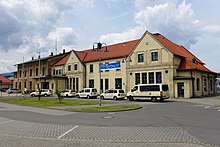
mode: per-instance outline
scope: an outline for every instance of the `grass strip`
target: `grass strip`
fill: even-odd
[[[0,102],[4,102],[14,104],[29,106],[39,107],[43,107],[60,106],[73,106],[90,105],[98,105],[99,103],[98,101],[82,100],[73,99],[67,100],[65,99],[61,101],[58,100],[58,98],[41,98],[41,100],[38,100],[38,98],[0,98]],[[115,102],[102,102],[102,104],[112,104]]]
[[[67,109],[65,110],[71,111],[86,112],[107,112],[122,111],[133,110],[142,108],[141,106],[136,104],[131,104],[133,105],[124,105],[110,106],[106,106],[94,107],[78,108],[73,108]]]

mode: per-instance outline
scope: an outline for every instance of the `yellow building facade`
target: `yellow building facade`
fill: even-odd
[[[198,97],[210,95],[216,93],[215,89],[215,78],[216,74],[204,66],[204,63],[182,46],[175,44],[159,33],[153,34],[146,31],[140,39],[106,46],[108,47],[108,52],[104,52],[104,47],[98,52],[93,52],[93,49],[78,51],[73,50],[52,64],[53,72],[48,78],[42,80],[48,81],[49,88],[62,90],[67,89],[73,89],[77,91],[87,87],[93,88],[97,88],[98,92],[102,92],[107,89],[122,89],[128,92],[135,84],[148,84],[165,83],[169,85],[170,97],[173,98],[177,98],[181,97],[186,98]],[[37,79],[33,82],[36,86]],[[44,63],[45,67],[47,67],[47,63]],[[54,86],[50,86],[53,82]],[[20,71],[18,67],[18,69],[18,74]],[[101,74],[101,80],[99,79]]]

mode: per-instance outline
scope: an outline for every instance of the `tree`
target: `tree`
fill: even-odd
[[[60,92],[57,88],[56,93],[56,94],[59,100],[59,103],[61,103],[63,99],[63,96],[61,94],[61,90]]]

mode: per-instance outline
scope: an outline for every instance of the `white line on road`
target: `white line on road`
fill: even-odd
[[[193,105],[196,107],[202,107],[206,105],[204,105]]]
[[[66,132],[57,138],[59,139],[64,136],[68,133],[77,128],[78,126],[77,124],[76,126]]]
[[[0,126],[2,124],[13,122],[16,120],[9,120],[11,121],[0,122]]]
[[[207,106],[203,108],[205,108],[206,109],[211,107],[209,106]]]

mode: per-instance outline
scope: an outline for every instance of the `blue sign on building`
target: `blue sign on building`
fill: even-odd
[[[120,69],[120,61],[115,61],[117,62],[111,62],[103,64],[100,65],[100,69],[103,70],[109,70],[116,69]]]

